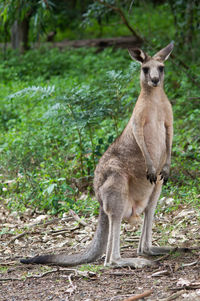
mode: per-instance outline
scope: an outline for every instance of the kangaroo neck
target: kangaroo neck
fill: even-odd
[[[146,99],[152,98],[150,99],[158,98],[158,99],[164,94],[165,94],[163,89],[163,85],[160,85],[156,87],[150,87],[150,86],[143,83],[141,83],[141,92],[140,94],[146,97]]]

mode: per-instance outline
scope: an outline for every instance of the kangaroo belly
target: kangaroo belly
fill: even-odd
[[[138,179],[131,177],[129,178],[128,189],[128,194],[127,192],[128,197],[127,199],[124,207],[123,218],[132,224],[138,221],[139,217],[143,212],[147,206],[149,201],[150,197],[152,194],[154,187],[145,177],[143,179]]]

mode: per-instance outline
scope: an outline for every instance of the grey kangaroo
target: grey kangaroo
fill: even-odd
[[[121,258],[120,253],[120,231],[121,223],[123,219],[127,220],[132,223],[137,219],[140,214],[144,212],[144,218],[141,236],[138,248],[138,254],[143,255],[155,255],[164,254],[171,251],[171,247],[152,247],[152,225],[154,213],[163,183],[165,184],[169,176],[171,159],[171,152],[173,133],[173,117],[171,105],[163,89],[164,73],[164,62],[169,56],[173,48],[173,43],[170,44],[151,57],[140,49],[129,48],[129,52],[130,56],[141,64],[140,82],[141,86],[141,91],[130,119],[122,134],[113,142],[101,158],[95,170],[94,185],[96,197],[100,204],[100,210],[97,230],[91,243],[87,249],[81,253],[70,255],[63,254],[53,255],[43,255],[21,260],[22,263],[52,264],[64,266],[72,266],[85,263],[93,262],[106,252],[105,265],[130,266],[137,268],[152,264],[152,261],[144,258]]]

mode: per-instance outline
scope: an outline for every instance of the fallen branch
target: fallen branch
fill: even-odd
[[[105,270],[104,275],[115,276],[121,276],[119,277],[126,276],[132,276],[133,274],[133,272],[117,272],[119,271],[115,272],[111,271],[112,272],[106,272]]]
[[[63,234],[72,232],[72,230],[70,229],[61,229],[63,230],[50,231],[49,234],[51,234],[53,236],[57,236],[61,234],[63,235]],[[73,230],[75,230],[79,229],[79,227],[77,227]]]
[[[150,296],[153,292],[153,290],[149,290],[144,292],[140,294],[138,294],[136,295],[123,300],[124,301],[133,301],[137,300]]]
[[[78,286],[74,285],[71,278],[72,278],[73,274],[70,274],[68,277],[68,278],[70,285],[70,287],[65,291],[67,292],[71,295],[70,296],[73,294],[77,287]]]
[[[21,281],[25,279],[17,278],[0,278],[0,282],[3,281],[1,282],[6,281]]]
[[[169,275],[169,271],[167,270],[161,270],[163,271],[159,271],[154,273],[149,277],[159,277],[165,275]]]
[[[195,261],[190,263],[182,264],[182,267],[188,267],[196,265],[199,261],[199,259]]]
[[[183,289],[184,288],[186,290],[193,290],[200,289],[200,283],[196,283],[192,284],[192,283],[189,285],[185,285],[182,287],[172,288],[169,290],[175,291],[179,291]]]
[[[71,209],[70,208],[69,213],[78,223],[79,223],[85,227],[86,226],[88,226],[88,224],[84,221]]]
[[[54,269],[50,271],[44,272],[43,274],[35,275],[31,275],[26,277],[26,278],[30,278],[28,279],[33,278],[42,278],[47,275],[53,273],[57,272],[60,270],[57,268],[55,269]]]
[[[15,240],[20,238],[26,235],[26,234],[30,234],[28,233],[30,232],[26,231],[16,236],[10,240],[7,244],[7,246],[8,246],[15,241]]]
[[[23,281],[27,279],[34,278],[41,278],[47,275],[52,273],[57,272],[59,271],[58,267],[57,269],[54,269],[50,271],[44,272],[43,274],[37,275],[32,275],[21,278],[0,278],[0,281]]]
[[[45,221],[41,221],[37,223],[35,223],[28,227],[30,228],[41,225],[45,226],[49,225],[53,223],[53,225],[56,221],[57,222],[61,220],[60,218],[56,218],[52,219],[48,221],[44,222]]]
[[[168,258],[171,254],[169,253],[165,255],[164,255],[159,258],[154,260],[154,262],[159,262],[163,260]]]
[[[0,266],[11,266],[16,265],[16,261],[13,261],[9,262],[0,262]]]
[[[174,300],[180,296],[186,291],[184,290],[182,290],[166,298],[162,299],[159,300],[161,301],[170,301]]]

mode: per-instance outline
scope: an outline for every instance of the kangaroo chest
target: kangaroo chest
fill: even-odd
[[[148,107],[148,112],[146,113],[146,117],[144,122],[143,129],[144,141],[156,169],[159,169],[159,166],[161,166],[166,157],[166,114],[165,107],[163,103],[162,103],[154,105],[153,103],[152,105]]]

